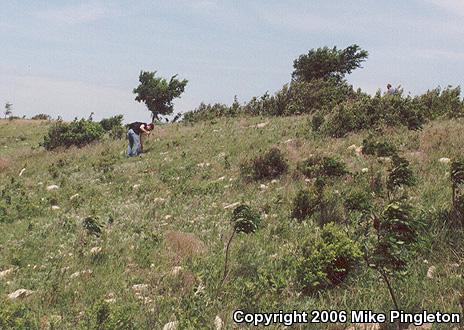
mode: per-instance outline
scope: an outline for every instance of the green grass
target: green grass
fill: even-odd
[[[298,285],[293,262],[302,243],[315,237],[320,230],[315,220],[301,222],[290,219],[294,197],[301,188],[310,184],[296,170],[297,163],[313,154],[335,156],[347,163],[350,172],[370,176],[373,169],[384,170],[389,166],[371,156],[359,156],[347,148],[353,144],[360,145],[369,132],[362,132],[343,139],[325,138],[311,134],[307,117],[251,118],[227,119],[193,125],[175,124],[157,127],[146,143],[144,156],[131,159],[125,157],[126,141],[105,140],[87,147],[48,152],[39,146],[49,122],[0,120],[0,188],[12,198],[7,207],[8,215],[0,219],[0,271],[14,267],[14,272],[0,281],[0,322],[25,307],[23,314],[12,327],[74,329],[98,328],[98,319],[105,325],[102,329],[121,328],[160,329],[169,321],[178,320],[180,329],[213,329],[216,315],[220,316],[226,329],[236,329],[230,317],[233,310],[241,308],[257,311],[332,309],[388,311],[393,308],[387,290],[377,273],[363,266],[339,286],[310,296],[302,294]],[[434,121],[419,132],[393,128],[384,133],[385,138],[399,147],[401,154],[410,161],[418,182],[411,192],[413,204],[424,222],[420,246],[411,262],[409,274],[393,281],[401,306],[406,310],[462,312],[459,300],[464,291],[464,249],[462,225],[438,215],[451,205],[449,166],[438,161],[442,157],[454,158],[464,154],[464,121]],[[278,147],[288,160],[290,170],[276,181],[247,182],[240,177],[240,165],[246,160],[260,155],[273,147]],[[224,207],[237,202],[245,203],[262,213],[262,227],[256,234],[235,236],[231,249],[228,281],[220,288],[224,263],[224,248],[231,233],[230,218],[233,209]],[[353,184],[351,178],[336,179],[327,192],[342,199]],[[86,217],[94,217],[102,227],[102,236],[89,235],[82,223]],[[35,290],[32,295],[18,302],[11,302],[6,295],[20,288]],[[293,327],[299,329],[336,328],[334,324]],[[426,278],[427,269],[432,265],[436,267],[434,279]],[[132,287],[137,284],[147,284],[139,296]],[[47,191],[46,186],[58,184],[59,190]],[[269,122],[264,128],[252,127],[260,122]],[[91,254],[93,247],[101,247],[101,253]],[[434,325],[438,329],[450,329],[449,325]],[[369,173],[361,174],[363,168],[370,168]]]

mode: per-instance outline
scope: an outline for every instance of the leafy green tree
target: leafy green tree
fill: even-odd
[[[186,80],[178,80],[176,75],[172,76],[169,81],[161,77],[156,77],[156,72],[141,71],[139,77],[140,84],[133,90],[133,93],[137,95],[135,99],[136,101],[145,103],[149,111],[151,111],[153,121],[159,115],[170,115],[173,111],[173,104],[172,102],[174,98],[178,98],[183,93],[188,81]]]
[[[350,74],[353,70],[360,67],[362,62],[366,60],[368,56],[368,52],[361,49],[358,45],[354,44],[344,49],[337,49],[336,46],[332,48],[327,47],[312,49],[306,54],[302,55],[294,61],[294,69],[292,76],[294,80],[306,81],[308,82],[317,79],[325,79],[334,78],[338,80],[343,79],[346,74]]]
[[[4,108],[5,108],[4,112],[5,118],[5,120],[7,116],[11,116],[12,112],[12,104],[8,102],[6,103]]]

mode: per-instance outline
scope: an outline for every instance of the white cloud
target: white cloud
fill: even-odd
[[[98,1],[91,1],[87,2],[83,2],[76,4],[42,10],[35,13],[35,16],[40,19],[48,21],[53,23],[73,25],[74,24],[86,23],[96,21],[104,18],[118,15],[120,11],[113,7]]]

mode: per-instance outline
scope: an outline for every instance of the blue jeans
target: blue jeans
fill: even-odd
[[[127,155],[130,157],[139,155],[141,151],[140,138],[141,137],[137,134],[131,129],[129,129],[127,134],[128,142],[129,140]]]

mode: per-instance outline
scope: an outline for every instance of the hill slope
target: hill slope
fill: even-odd
[[[8,270],[0,280],[0,326],[16,328],[45,328],[53,324],[59,328],[97,328],[100,322],[107,328],[132,328],[161,329],[167,322],[177,320],[180,328],[203,329],[213,328],[216,315],[223,320],[225,329],[237,328],[230,317],[232,311],[239,308],[256,311],[335,309],[339,310],[366,309],[385,311],[393,309],[389,294],[376,272],[366,267],[361,267],[339,286],[313,295],[302,294],[292,264],[302,243],[315,237],[320,230],[316,220],[299,222],[290,218],[293,199],[300,188],[312,185],[295,170],[297,163],[312,154],[336,156],[346,162],[351,173],[369,176],[373,169],[384,170],[389,165],[375,158],[356,154],[349,146],[362,144],[367,131],[338,140],[310,135],[306,117],[301,117],[224,119],[215,123],[202,123],[191,126],[175,124],[158,127],[145,145],[146,153],[135,159],[125,158],[126,142],[108,140],[83,148],[49,152],[37,147],[49,124],[35,121],[0,121],[0,182],[3,211],[0,215],[0,271]],[[419,179],[410,196],[425,226],[421,230],[421,247],[411,262],[409,274],[393,281],[401,307],[407,310],[461,312],[460,296],[464,291],[463,269],[464,261],[463,226],[441,216],[450,205],[449,165],[438,161],[443,157],[452,158],[464,155],[464,123],[459,121],[438,121],[428,124],[422,131],[392,130],[384,132],[387,139],[397,145]],[[289,163],[289,173],[273,181],[246,182],[240,178],[240,164],[245,159],[259,155],[274,146],[282,150]],[[238,202],[246,203],[259,211],[263,219],[263,227],[254,235],[238,235],[231,244],[230,273],[223,287],[219,287],[224,265],[224,247],[231,232],[230,221],[232,205]],[[328,190],[340,200],[354,187],[350,177],[336,181]],[[33,290],[27,298],[12,300],[7,295],[19,289]],[[317,324],[300,329],[336,328],[334,326]],[[426,275],[432,265],[436,268],[433,274]]]

